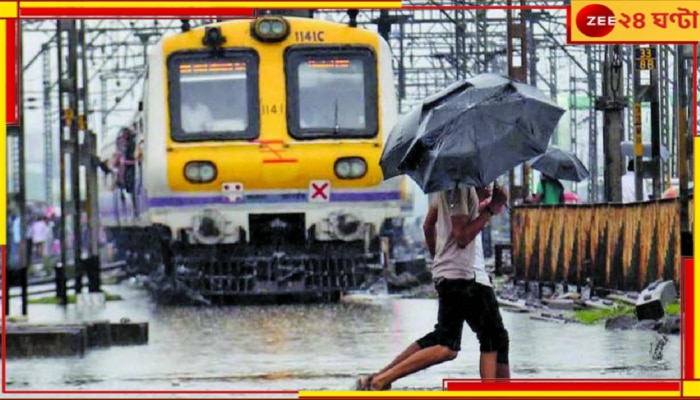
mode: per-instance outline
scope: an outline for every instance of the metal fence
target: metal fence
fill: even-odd
[[[618,290],[640,290],[649,283],[658,279],[671,279],[678,283],[681,252],[680,213],[680,202],[676,200],[661,200],[645,203],[538,206],[515,206],[512,211],[512,249],[516,280],[547,282],[565,282],[578,285],[591,280],[593,285]],[[691,228],[693,217],[692,199],[689,206]]]

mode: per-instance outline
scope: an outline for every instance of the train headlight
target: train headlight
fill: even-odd
[[[276,42],[284,40],[289,35],[289,24],[287,20],[279,16],[268,16],[257,19],[253,22],[251,30],[252,35],[259,41],[268,42]]]
[[[217,175],[217,171],[215,165],[210,162],[206,161],[194,161],[186,164],[184,172],[185,178],[189,181],[193,183],[207,183],[213,181]]]
[[[364,159],[357,157],[348,157],[346,158],[341,158],[337,160],[334,167],[336,176],[337,176],[341,179],[358,179],[363,177],[367,172],[367,165]]]

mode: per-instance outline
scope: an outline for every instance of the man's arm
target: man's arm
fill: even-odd
[[[479,212],[480,213],[484,211],[488,211],[487,208],[491,201],[491,200],[490,196],[489,198],[483,200],[479,202],[478,210]]]
[[[482,187],[476,188],[477,197],[479,201],[478,212],[482,212],[490,203],[492,199],[494,183]]]
[[[483,211],[480,210],[481,203],[478,194],[474,191],[468,190],[460,193],[460,200],[456,202],[451,210],[452,234],[459,248],[463,248],[473,241],[483,228],[488,221],[491,214],[487,205]]]
[[[423,227],[426,243],[431,256],[433,258],[435,257],[436,245],[436,232],[437,212],[437,208],[431,205],[427,213],[424,223]]]
[[[489,220],[491,216],[503,210],[508,198],[507,193],[502,187],[494,186],[494,190],[489,203],[483,210],[479,210],[480,203],[476,194],[468,194],[468,199],[462,199],[452,212],[451,220],[452,224],[452,233],[459,247],[464,248],[476,238]],[[477,218],[471,219],[471,216],[478,214]]]
[[[470,219],[469,215],[464,214],[454,215],[451,217],[452,227],[452,233],[457,243],[458,247],[463,248],[472,242],[481,231],[489,220],[491,215],[491,214],[487,205],[484,210],[480,211],[477,219],[471,220]]]

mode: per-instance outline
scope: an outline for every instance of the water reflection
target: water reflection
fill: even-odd
[[[122,295],[126,301],[109,303],[106,309],[80,311],[70,306],[66,311],[54,306],[31,306],[30,315],[33,322],[90,319],[109,319],[117,322],[121,317],[150,322],[150,345],[90,350],[82,360],[74,358],[7,361],[8,389],[177,390],[256,390],[349,389],[358,374],[372,371],[384,365],[414,340],[433,328],[437,307],[436,300],[398,300],[378,306],[334,304],[310,306],[203,308],[159,307],[149,302],[145,294],[125,286],[107,289]],[[602,327],[551,323],[531,320],[527,315],[504,312],[504,321],[510,332],[513,378],[678,378],[680,374],[680,341],[678,336],[671,336],[660,361],[653,361],[650,347],[656,340],[656,332],[606,332]],[[397,382],[395,389],[438,390],[444,377],[478,378],[478,345],[471,331],[465,328],[461,354],[456,361],[439,365]]]

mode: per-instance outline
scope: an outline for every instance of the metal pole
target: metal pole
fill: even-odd
[[[508,65],[508,76],[514,79],[522,82],[526,82],[528,77],[527,71],[528,67],[527,58],[527,28],[524,11],[520,10],[520,14],[516,19],[513,14],[516,11],[508,9],[507,11],[507,43]],[[529,187],[528,182],[529,172],[529,165],[525,162],[522,167],[522,186],[518,187],[515,181],[515,169],[509,170],[509,181],[511,194],[510,198],[511,206],[517,198],[526,199],[529,194]],[[516,67],[516,52],[519,52],[520,59]],[[506,5],[513,6],[513,0],[508,0]],[[525,6],[524,0],[520,0],[520,5]]]
[[[71,197],[73,204],[74,215],[73,216],[73,235],[75,278],[75,290],[76,294],[82,293],[82,280],[84,273],[82,258],[82,222],[80,180],[80,135],[78,123],[72,123],[70,127],[70,142],[72,150],[71,159],[71,186],[72,192]],[[68,36],[68,60],[69,100],[69,107],[72,111],[74,115],[78,115],[79,100],[80,96],[78,85],[78,60],[77,56],[78,36],[77,21],[63,21],[69,23]]]
[[[622,167],[620,144],[624,135],[623,111],[625,107],[624,88],[622,68],[622,53],[620,45],[607,46],[605,58],[603,62],[603,96],[596,100],[596,109],[604,112],[603,125],[605,164],[604,174],[605,184],[605,201],[618,203],[622,201],[621,181]]]
[[[528,47],[529,49],[527,22],[525,13],[529,11],[521,8],[519,17],[520,21],[520,26],[522,30],[521,35],[521,59],[520,63],[521,67],[520,78],[525,83],[527,78],[528,58]],[[527,163],[522,163],[522,185],[523,189],[522,196],[523,200],[527,198],[530,192],[530,187],[529,183],[530,175],[530,165]],[[525,7],[525,0],[520,0],[520,6]],[[536,82],[530,82],[533,86]]]
[[[65,281],[65,267],[67,264],[67,243],[66,220],[67,213],[66,188],[66,132],[68,128],[65,123],[69,122],[64,119],[64,115],[60,115],[59,122],[59,159],[60,181],[60,203],[61,213],[59,221],[60,261],[57,265],[56,274],[57,274],[56,285],[56,291],[61,305],[67,305],[67,297]],[[64,78],[63,45],[63,41],[61,25],[61,21],[57,21],[57,33],[56,38],[57,42],[58,66],[59,96],[59,109],[62,114],[66,106],[64,96],[63,86],[61,82]]]
[[[526,33],[529,62],[528,66],[529,80],[529,84],[536,87],[537,77],[537,64],[539,60],[537,57],[537,53],[535,44],[534,27],[535,21],[539,16],[535,15],[533,10],[524,10],[521,12],[525,13],[526,19],[528,23],[528,29]]]
[[[96,155],[96,135],[89,131],[87,123],[89,112],[89,82],[87,60],[86,25],[84,19],[81,23],[80,36],[82,80],[82,114],[78,120],[82,122],[80,128],[83,132],[84,144],[83,148],[85,152],[81,158],[85,168],[86,178],[86,195],[89,253],[88,263],[89,273],[89,292],[100,292],[99,241],[99,211],[97,187],[98,183],[97,174],[97,167],[94,162]]]
[[[48,204],[53,204],[54,200],[53,185],[54,172],[53,143],[53,127],[51,121],[53,111],[51,101],[51,73],[50,48],[49,43],[44,43],[41,51],[42,57],[43,100],[44,138],[44,159],[45,187],[46,193],[45,198]]]
[[[634,94],[634,106],[633,110],[634,132],[635,155],[634,162],[636,201],[643,201],[643,186],[642,163],[643,150],[642,135],[642,124],[641,105],[643,94],[641,84],[641,72],[637,66],[635,65],[633,74]],[[639,46],[633,46],[634,50],[639,49]]]
[[[507,61],[508,75],[512,77],[514,68],[514,49],[513,40],[515,37],[514,19],[512,10],[508,9],[506,12],[507,32]],[[509,188],[510,192],[509,201],[511,206],[515,204],[516,191],[515,170],[514,168],[509,170],[508,176]],[[524,199],[528,197],[529,193],[521,193],[521,197]],[[512,7],[512,0],[507,0],[507,5]]]
[[[676,61],[677,67],[675,73],[675,80],[677,84],[676,96],[677,100],[678,126],[678,138],[677,142],[678,150],[678,164],[679,186],[680,208],[680,228],[682,233],[686,232],[690,232],[689,221],[689,211],[688,206],[689,194],[688,185],[689,181],[688,144],[688,121],[687,108],[689,104],[688,96],[687,73],[686,65],[687,59],[683,51],[683,45],[676,45]]]
[[[652,155],[651,166],[653,185],[653,198],[657,199],[661,197],[662,190],[661,185],[661,165],[660,152],[661,140],[659,92],[659,69],[655,59],[654,68],[649,70],[650,76],[650,95],[651,137]],[[651,46],[652,49],[656,49],[657,58],[660,55],[659,46]]]
[[[107,120],[108,116],[107,111],[107,82],[108,76],[104,74],[100,74],[100,106],[101,126],[101,130],[100,134],[104,142],[107,136],[108,125]]]
[[[457,80],[464,79],[466,76],[467,71],[466,64],[466,56],[467,51],[466,46],[466,21],[467,21],[465,9],[461,8],[455,10],[454,26],[455,30],[454,55],[454,59],[453,63],[455,68],[455,75]],[[452,3],[457,6],[461,6],[465,5],[463,0],[453,0]]]
[[[589,201],[595,203],[600,202],[598,178],[599,180],[598,165],[598,120],[595,105],[590,105],[588,109],[589,120],[588,125],[589,129],[588,134],[588,158],[590,177],[588,180],[589,196]],[[587,45],[585,49],[587,57],[587,64],[588,68],[587,75],[587,89],[588,95],[592,98],[597,94],[597,73],[603,71],[599,71],[601,59],[601,45]]]
[[[28,226],[30,222],[27,214],[26,205],[26,182],[25,175],[26,171],[25,166],[25,148],[24,144],[25,140],[25,109],[24,92],[25,88],[24,81],[24,73],[20,72],[18,78],[20,86],[19,101],[19,125],[17,141],[19,153],[19,188],[18,193],[20,224],[20,231],[21,239],[19,252],[23,247],[26,248],[29,244],[26,239]],[[21,271],[22,303],[22,315],[28,315],[27,304],[27,273],[31,263],[31,249],[22,253],[29,255],[22,265],[23,271]],[[19,45],[18,54],[19,65],[22,65],[23,46]],[[22,21],[18,21],[18,34],[21,41],[22,35]],[[6,23],[14,23],[11,19]],[[7,294],[9,299],[9,288],[8,286]]]

